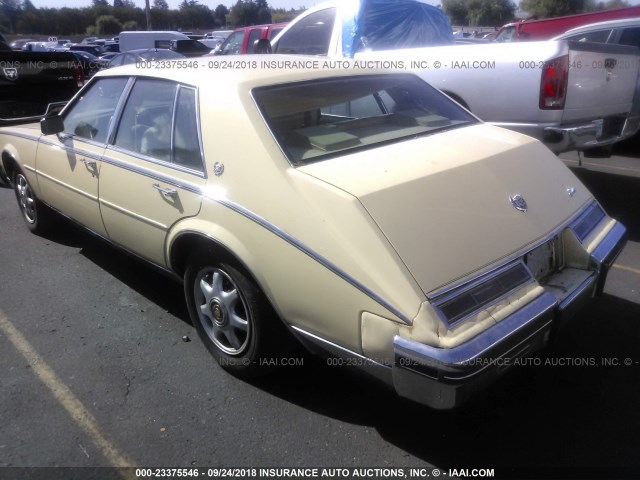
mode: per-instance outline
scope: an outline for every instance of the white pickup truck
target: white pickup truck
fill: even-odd
[[[448,20],[441,10],[426,4],[422,0],[382,1],[341,0],[324,3],[308,10],[292,21],[272,42],[273,53],[327,56],[327,60],[352,59],[356,65],[413,71],[432,85],[443,91],[486,122],[521,132],[539,139],[556,153],[572,150],[585,150],[609,145],[629,137],[640,128],[640,117],[631,114],[639,68],[639,50],[633,47],[562,41],[557,41],[455,45]]]

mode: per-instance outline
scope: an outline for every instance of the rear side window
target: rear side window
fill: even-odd
[[[199,141],[195,90],[169,81],[150,79],[138,79],[130,93],[121,117],[114,143],[117,147],[144,155],[144,156],[196,170],[203,171],[202,159]]]
[[[635,27],[633,28],[628,28],[624,29],[621,35],[619,43],[625,45],[629,45],[633,46],[640,47],[640,28]]]
[[[77,99],[71,108],[64,115],[64,132],[80,138],[103,144],[106,142],[112,117],[127,82],[127,78],[105,78],[97,81]]]

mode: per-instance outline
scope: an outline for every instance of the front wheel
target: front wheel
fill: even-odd
[[[37,234],[43,233],[48,230],[51,224],[51,219],[52,211],[45,205],[37,199],[25,175],[19,170],[15,175],[14,180],[14,188],[19,207],[26,224],[30,231]]]
[[[246,376],[254,376],[270,371],[271,359],[273,355],[277,356],[279,321],[265,296],[253,281],[239,269],[228,264],[211,261],[203,257],[197,257],[190,261],[185,276],[185,294],[191,319],[201,339],[209,351],[224,369],[236,374]]]

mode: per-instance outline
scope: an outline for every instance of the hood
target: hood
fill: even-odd
[[[320,162],[299,168],[304,172],[328,183],[358,198],[405,264],[425,294],[433,291],[495,262],[546,236],[579,210],[591,197],[589,192],[560,160],[538,141],[514,132],[487,125],[476,125]],[[509,198],[521,195],[529,206],[526,212],[516,210]],[[568,196],[567,188],[576,188],[574,196]]]

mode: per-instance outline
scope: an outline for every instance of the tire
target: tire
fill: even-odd
[[[41,234],[50,229],[52,222],[52,217],[53,213],[47,206],[37,199],[25,175],[19,170],[17,170],[13,180],[13,185],[17,201],[24,220],[30,231],[36,234]]]
[[[214,261],[202,254],[195,256],[189,261],[184,280],[185,296],[191,320],[201,339],[211,354],[224,369],[238,376],[251,377],[269,373],[277,363],[273,359],[282,355],[287,350],[277,351],[282,341],[288,334],[261,290],[242,270],[231,265]]]

